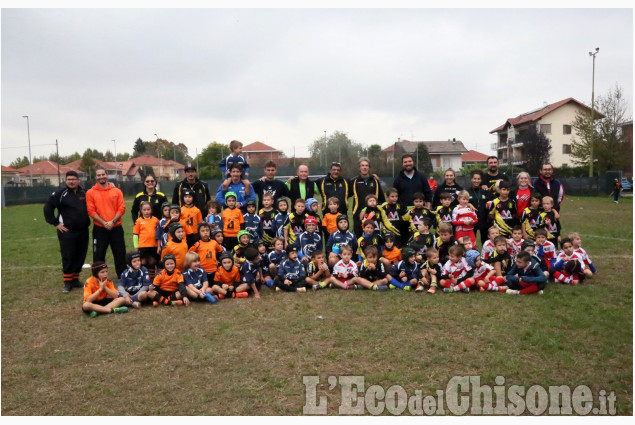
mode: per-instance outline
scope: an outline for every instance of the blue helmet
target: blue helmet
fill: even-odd
[[[477,250],[471,249],[473,250],[469,250],[465,255],[465,258],[468,265],[473,268],[475,265],[476,260],[480,255],[480,254]]]

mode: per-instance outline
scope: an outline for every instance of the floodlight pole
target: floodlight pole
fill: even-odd
[[[596,56],[599,51],[599,47],[593,52],[589,52],[589,54],[593,59],[592,85],[592,99],[591,120],[592,136],[590,144],[589,163],[589,177],[593,177],[593,173],[594,165],[593,167],[594,155],[595,129],[594,118],[594,84],[595,66],[595,62]]]
[[[27,122],[27,132],[28,138],[29,158],[29,164],[30,186],[33,187],[32,168],[31,150],[30,135],[29,116],[23,116],[21,117],[26,118]]]

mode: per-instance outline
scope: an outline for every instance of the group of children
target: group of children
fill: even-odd
[[[425,197],[420,192],[414,195],[413,206],[404,208],[397,203],[398,193],[394,188],[389,190],[384,204],[378,205],[375,195],[366,196],[366,207],[360,212],[363,234],[355,235],[349,231],[349,216],[339,213],[339,199],[327,198],[327,212],[320,218],[317,199],[296,199],[291,212],[286,197],[275,200],[269,193],[262,197],[263,208],[256,212],[256,202],[247,202],[242,210],[236,206],[236,193],[227,192],[223,208],[215,201],[208,202],[206,217],[193,203],[193,194],[185,190],[183,206],[162,204],[162,219],[153,218],[150,204],[143,202],[133,230],[134,251],[127,254],[127,269],[121,274],[118,289],[108,280],[107,266],[103,262],[92,265],[92,276],[85,284],[83,310],[91,314],[127,312],[130,306],[139,308],[144,304],[161,305],[188,305],[195,300],[215,304],[219,299],[248,297],[251,293],[258,299],[263,285],[275,291],[302,292],[326,288],[383,290],[392,289],[434,292],[503,291],[513,295],[542,292],[549,277],[558,283],[577,284],[597,271],[583,248],[580,234],[572,233],[561,239],[559,219],[551,198],[533,194],[519,224],[514,222],[516,204],[509,197],[509,186],[503,181],[498,187],[500,196],[487,205],[494,224],[488,231],[488,239],[478,252],[474,229],[478,222],[477,215],[469,202],[469,192],[460,192],[455,200],[446,192],[440,196],[441,205],[432,211],[425,207]]]

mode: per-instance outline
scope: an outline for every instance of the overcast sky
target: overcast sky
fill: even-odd
[[[155,140],[155,133],[164,139],[186,144],[192,157],[212,141],[227,143],[235,138],[246,144],[259,140],[292,155],[308,156],[308,145],[326,132],[344,131],[356,142],[386,146],[400,138],[429,141],[456,138],[468,147],[488,154],[496,136],[488,133],[509,118],[569,97],[591,105],[592,60],[587,52],[600,46],[596,61],[595,94],[605,94],[618,83],[622,88],[632,114],[633,84],[633,9],[481,9],[293,10],[289,9],[85,10],[3,9],[2,14],[2,165],[27,154],[27,121],[21,116],[29,115],[32,156],[54,153],[55,146],[36,146],[60,142],[60,154],[82,153],[88,147],[114,151],[114,138],[118,152],[131,152],[135,139]]]

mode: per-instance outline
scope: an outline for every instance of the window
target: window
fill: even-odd
[[[540,124],[539,127],[539,131],[543,133],[544,134],[551,134],[551,124]]]
[[[570,134],[571,134],[571,125],[563,125],[563,134],[567,135]]]
[[[563,154],[571,154],[571,145],[569,144],[563,144]]]

